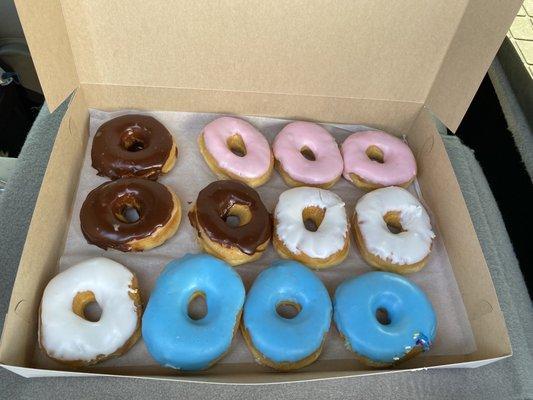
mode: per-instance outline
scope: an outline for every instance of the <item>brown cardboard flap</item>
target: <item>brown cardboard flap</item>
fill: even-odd
[[[164,0],[134,0],[126,2],[102,0],[41,1],[17,0],[17,5],[47,99],[52,108],[79,83],[173,88],[250,93],[275,94],[403,101],[424,104],[431,93],[430,108],[452,128],[456,126],[501,40],[520,1],[459,0],[446,2],[410,0],[395,2],[386,0],[347,2],[310,2],[303,0],[265,2],[261,0],[208,2],[181,2],[179,6]]]
[[[64,101],[79,85],[76,69],[62,13],[60,0],[32,1],[16,0],[17,9],[38,75],[40,83],[46,98],[48,108],[52,111]]]
[[[468,4],[454,37],[443,61],[427,99],[426,104],[452,131],[456,130],[504,38],[507,30],[511,24],[523,0],[495,0],[491,1],[483,0],[471,0]]]
[[[63,2],[63,10],[81,83],[98,83],[129,86],[150,86],[229,91],[324,96],[371,99],[405,100],[423,103],[447,48],[443,43],[449,43],[464,9],[464,0],[453,5],[415,1],[394,2],[386,1],[329,3],[298,1],[265,2],[261,0],[180,3],[179,8],[163,0],[123,2],[95,0]],[[438,29],[438,35],[427,33]]]

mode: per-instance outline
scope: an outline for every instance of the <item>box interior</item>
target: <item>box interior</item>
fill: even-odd
[[[200,4],[175,7],[138,1],[109,4],[105,1],[59,1],[35,2],[17,0],[17,7],[48,103],[52,109],[75,90],[57,136],[28,233],[0,343],[0,363],[26,376],[49,375],[55,372],[32,370],[30,362],[36,339],[39,301],[44,287],[57,270],[57,260],[61,254],[88,133],[88,108],[199,111],[272,116],[336,123],[359,123],[407,135],[419,166],[419,180],[425,200],[435,214],[449,254],[475,336],[477,352],[462,356],[414,358],[399,366],[401,370],[455,365],[475,366],[512,354],[504,321],[483,255],[456,179],[431,115],[435,114],[453,130],[457,126],[521,1],[506,2],[471,0],[427,4],[411,0],[395,3],[384,1],[311,5],[299,0],[274,7],[258,1],[224,3],[210,7]],[[187,380],[235,382],[274,382],[325,378],[385,372],[380,370],[352,371],[349,364],[333,362],[319,371],[257,374],[240,368],[173,378]],[[122,371],[127,375],[143,375],[150,371]]]
[[[368,105],[370,110],[365,120],[368,125],[385,127],[396,132],[406,131],[419,165],[419,181],[424,198],[435,216],[446,246],[476,340],[477,351],[467,355],[418,357],[400,364],[398,371],[500,358],[510,354],[510,346],[504,322],[484,259],[459,188],[441,140],[436,131],[432,117],[425,109],[412,112],[411,127],[403,126],[404,121],[379,115],[372,119],[372,106]],[[74,96],[60,128],[38,200],[16,281],[0,347],[0,360],[5,364],[30,368],[36,340],[39,300],[46,284],[57,272],[57,262],[63,247],[82,160],[82,155],[88,140],[88,108],[106,108],[107,100],[98,96],[99,91],[91,92],[92,86],[83,86]],[[305,371],[287,374],[259,373],[248,366],[215,367],[204,373],[192,375],[173,375],[177,379],[213,380],[232,382],[258,382],[285,381],[376,373],[377,370],[355,371],[351,360],[327,360],[308,367]],[[139,88],[136,96],[116,97],[115,108],[149,109],[143,99],[144,89]],[[119,373],[127,375],[158,375],[162,370],[151,368],[126,368]],[[116,369],[110,371],[97,366],[79,371],[94,373],[117,373]],[[177,109],[170,101],[162,108]],[[37,372],[25,371],[31,375]],[[379,103],[377,109],[383,109]],[[113,86],[110,91],[118,89]]]

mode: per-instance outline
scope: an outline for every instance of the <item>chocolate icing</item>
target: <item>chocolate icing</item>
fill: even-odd
[[[245,184],[235,180],[224,180],[211,183],[199,192],[195,207],[189,214],[190,223],[197,229],[201,228],[210,239],[227,247],[237,247],[244,253],[250,255],[254,254],[259,246],[270,239],[272,227],[271,217],[256,191]],[[235,204],[248,206],[251,213],[251,220],[245,225],[234,227],[229,226],[225,221],[231,208]]]
[[[161,173],[162,168],[169,157],[173,146],[173,139],[167,128],[153,117],[144,115],[129,114],[117,117],[103,124],[99,127],[93,140],[91,153],[92,165],[98,172],[99,176],[107,176],[112,179],[128,177],[141,177],[156,180]]]
[[[104,249],[113,248],[122,251],[131,251],[130,241],[142,239],[150,236],[159,228],[163,226],[170,220],[174,206],[172,194],[164,185],[154,181],[136,178],[126,178],[104,183],[91,191],[83,203],[80,213],[81,229],[88,242]],[[126,207],[132,207],[136,209],[140,218],[134,222],[126,222],[123,216],[124,211]]]

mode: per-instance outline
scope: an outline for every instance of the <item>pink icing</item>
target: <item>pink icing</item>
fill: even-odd
[[[213,121],[204,127],[203,133],[205,145],[208,151],[216,161],[220,168],[230,172],[235,175],[246,178],[253,179],[263,176],[268,170],[271,164],[271,150],[268,142],[262,134],[250,124],[243,120],[231,117],[222,117]],[[233,153],[228,147],[227,140],[235,134],[240,135],[246,147],[246,155],[241,157]]]
[[[349,173],[353,173],[369,182],[385,186],[392,186],[401,184],[407,182],[416,176],[417,168],[414,156],[407,144],[398,138],[382,131],[362,131],[351,135],[342,143],[342,153],[344,161],[344,170],[343,174],[346,179],[351,181]],[[366,155],[366,149],[373,145],[377,147],[383,152],[383,163],[372,160]]]
[[[279,161],[283,169],[292,179],[308,184],[313,184],[318,185],[327,183],[336,179],[341,175],[343,168],[343,161],[337,143],[331,134],[322,127],[316,124],[307,122],[294,122],[285,126],[278,134],[275,139],[273,146],[274,157]],[[301,149],[305,147],[309,148],[313,153],[315,157],[314,161],[306,159],[301,153]]]

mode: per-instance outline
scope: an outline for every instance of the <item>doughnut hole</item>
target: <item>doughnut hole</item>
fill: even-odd
[[[74,298],[73,297],[72,308],[73,312],[80,317],[90,322],[96,322],[100,320],[102,314],[102,310],[96,300],[93,291],[85,291],[83,292],[78,292]]]
[[[234,154],[239,157],[243,157],[246,156],[247,152],[245,144],[240,134],[235,133],[227,139],[227,146],[230,151]]]
[[[370,145],[366,150],[366,154],[369,159],[376,162],[380,163],[384,163],[384,155],[382,150],[378,147],[374,145]]]
[[[226,223],[229,226],[233,228],[243,226],[250,222],[252,215],[250,209],[247,205],[239,204],[235,204],[221,217]]]
[[[188,315],[192,320],[197,321],[202,319],[206,316],[208,312],[206,298],[205,293],[201,291],[195,291],[191,296],[188,303],[187,312]]]
[[[383,307],[379,307],[376,311],[375,314],[376,320],[382,325],[389,325],[391,322],[391,320],[387,309]]]
[[[276,305],[276,311],[279,316],[285,319],[292,319],[296,317],[300,312],[302,308],[297,302],[289,300],[281,301]]]
[[[141,213],[142,209],[141,205],[135,197],[131,196],[125,196],[117,199],[112,205],[112,211],[118,220],[124,223],[134,223],[138,221],[141,217]]]
[[[406,232],[401,223],[401,215],[399,212],[395,211],[388,211],[383,217],[383,219],[386,224],[389,231],[394,234],[398,234],[402,232]]]
[[[121,135],[120,140],[121,145],[127,152],[135,152],[143,150],[148,147],[149,143],[149,137],[148,132],[144,129],[137,126],[127,128]]]
[[[316,161],[316,157],[314,153],[309,147],[305,146],[300,149],[300,153],[301,153],[303,157],[310,161]]]
[[[308,231],[315,232],[317,231],[325,216],[326,209],[316,206],[309,206],[304,208],[302,212],[302,219],[305,227]]]
[[[370,309],[376,321],[384,328],[391,329],[395,329],[395,326],[401,326],[402,322],[406,315],[406,311],[403,306],[403,301],[396,294],[389,292],[383,292],[377,295],[376,295],[370,305]]]

